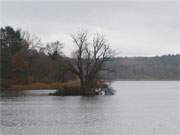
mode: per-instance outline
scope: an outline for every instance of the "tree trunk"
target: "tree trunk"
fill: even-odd
[[[80,77],[81,89],[84,93],[85,95],[86,92],[85,85],[84,81],[82,77]]]

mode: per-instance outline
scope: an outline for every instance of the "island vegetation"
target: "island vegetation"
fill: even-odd
[[[63,52],[63,48],[64,44],[60,41],[56,41],[48,43],[43,43],[39,38],[28,33],[20,29],[15,29],[10,26],[0,28],[1,57],[0,61],[1,65],[1,90],[17,90],[40,89],[58,89],[58,91],[51,95],[95,95],[100,94],[103,90],[107,93],[114,93],[109,86],[110,82],[114,80],[180,80],[180,70],[179,66],[180,55],[167,55],[151,57],[116,57],[104,35],[99,33],[95,34],[92,40],[89,40],[88,33],[84,31],[70,35],[75,46],[76,47],[71,56],[66,56]]]
[[[104,38],[103,34],[99,34],[97,33],[94,37],[92,42],[89,42],[88,39],[87,32],[80,32],[76,34],[71,35],[73,42],[76,45],[77,49],[73,51],[73,57],[68,57],[64,55],[62,51],[63,45],[60,41],[56,41],[45,45],[36,37],[32,37],[29,33],[21,31],[20,29],[16,30],[9,26],[5,27],[6,28],[1,28],[0,32],[1,36],[1,59],[2,85],[2,89],[17,89],[21,90],[28,89],[58,89],[59,91],[63,91],[63,96],[65,92],[66,93],[76,95],[96,95],[100,93],[104,88],[108,88],[108,84],[104,81],[100,81],[101,79],[99,75],[100,71],[106,70],[105,67],[106,67],[105,62],[110,61],[113,56],[113,52],[112,52],[108,42]],[[72,83],[72,80],[74,81],[77,83]],[[71,80],[71,83],[66,82]],[[56,92],[57,95],[61,92]]]

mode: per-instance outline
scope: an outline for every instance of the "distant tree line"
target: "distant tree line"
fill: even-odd
[[[180,80],[180,55],[178,54],[174,55],[167,55],[151,57],[121,57],[115,58],[106,65],[110,66],[108,67],[114,71],[112,72],[103,72],[104,78],[111,80]]]

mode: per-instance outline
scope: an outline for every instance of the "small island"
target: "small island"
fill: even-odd
[[[74,82],[70,82],[66,83],[62,86],[63,87],[59,89],[54,93],[50,93],[50,95],[59,96],[83,96],[81,95],[85,96],[89,96],[102,95],[113,95],[115,94],[115,90],[111,87],[110,87],[109,83],[111,82],[104,82],[100,81],[95,85],[94,90],[89,91],[85,91],[85,89],[82,89],[80,85],[80,82],[76,81]]]

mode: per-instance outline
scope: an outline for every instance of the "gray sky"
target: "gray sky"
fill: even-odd
[[[41,38],[43,42],[59,40],[64,43],[64,51],[68,56],[71,52],[73,47],[71,37],[70,39],[70,34],[78,31],[87,29],[90,35],[91,35],[97,32],[103,32],[113,48],[121,56],[149,56],[167,54],[172,53],[170,54],[180,53],[180,2],[176,1],[146,0],[111,1],[103,0],[105,1],[91,1],[85,0],[85,2],[76,0],[72,1],[69,0],[65,2],[61,1],[38,1],[26,0],[12,1],[8,0],[4,1],[1,0],[0,5],[1,12],[0,17],[0,22],[1,26],[11,25],[15,28],[21,28],[28,31],[33,34],[34,34]]]

